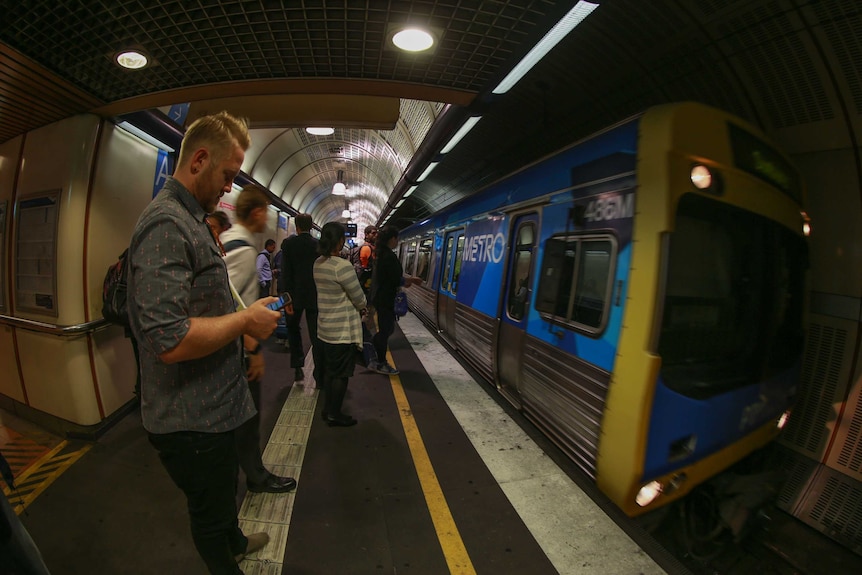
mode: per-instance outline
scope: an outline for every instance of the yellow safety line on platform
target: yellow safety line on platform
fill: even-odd
[[[58,456],[57,454],[67,447],[68,441],[63,441],[38,459],[19,476],[15,478],[16,489],[14,494],[4,485],[3,490],[14,507],[16,514],[20,514],[49,486],[67,469],[85,453],[90,450],[91,445],[85,445],[79,450]]]
[[[390,381],[402,424],[429,511],[450,573],[458,575],[468,575],[476,573],[453,518],[444,495],[438,481],[402,385],[398,375],[390,375]],[[386,354],[391,366],[395,365],[390,352]]]

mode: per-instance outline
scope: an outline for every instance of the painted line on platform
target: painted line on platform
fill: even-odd
[[[460,575],[475,575],[475,570],[450,510],[429,457],[409,403],[398,375],[389,375],[390,381],[403,428],[432,521],[446,561],[449,568],[450,573]],[[395,366],[391,352],[386,353],[391,366]]]

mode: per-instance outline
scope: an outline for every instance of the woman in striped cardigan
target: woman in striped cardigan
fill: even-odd
[[[345,241],[345,228],[341,223],[331,222],[323,226],[318,245],[320,256],[314,264],[313,273],[317,292],[318,310],[318,337],[322,349],[323,365],[320,370],[325,399],[322,417],[331,426],[352,426],[358,422],[353,417],[342,413],[341,408],[346,393],[349,377],[353,374],[357,348],[362,345],[362,316],[366,311],[366,299],[357,278],[354,268],[348,260],[339,257]]]

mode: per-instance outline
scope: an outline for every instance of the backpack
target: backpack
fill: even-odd
[[[362,267],[360,255],[363,245],[352,248],[349,255],[350,261],[352,262],[360,284],[367,297],[371,286],[373,271],[373,257],[369,256],[367,267]]]
[[[360,257],[361,246],[355,246],[350,249],[349,254],[349,260],[353,265],[356,270],[361,266],[361,262]]]
[[[121,325],[128,328],[130,324],[127,313],[127,288],[129,268],[128,259],[128,248],[119,257],[117,262],[111,265],[108,269],[103,282],[103,292],[102,297],[103,305],[102,310],[103,318],[112,323]]]

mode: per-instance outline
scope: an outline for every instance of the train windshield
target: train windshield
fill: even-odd
[[[658,350],[662,358],[662,377],[669,387],[690,397],[704,398],[759,381],[791,366],[799,359],[803,345],[804,274],[807,267],[807,248],[803,239],[776,222],[729,205],[689,193],[681,199],[670,241],[663,314]]]

